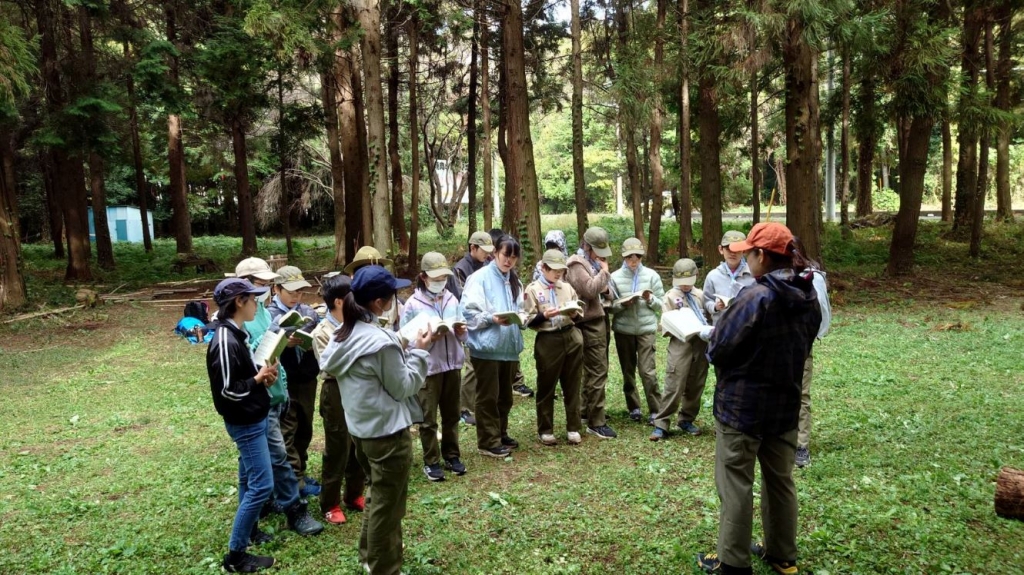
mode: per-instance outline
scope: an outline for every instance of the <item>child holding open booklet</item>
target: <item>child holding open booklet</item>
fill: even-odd
[[[459,476],[465,474],[466,468],[460,460],[459,437],[461,373],[465,360],[463,344],[467,338],[467,330],[457,299],[446,287],[447,281],[453,274],[444,255],[436,252],[428,252],[421,258],[421,272],[417,279],[417,289],[407,301],[400,322],[403,327],[416,328],[417,333],[421,328],[431,333],[429,348],[428,372],[425,384],[418,394],[418,399],[424,414],[419,434],[424,456],[424,473],[431,482],[443,481],[445,477],[444,468]],[[441,439],[439,447],[437,435],[437,413],[439,409],[441,420]],[[407,340],[415,341],[414,333]]]
[[[554,434],[554,402],[556,383],[561,383],[566,415],[567,440],[571,444],[581,444],[580,394],[583,354],[583,336],[572,320],[583,315],[577,294],[571,285],[562,281],[567,258],[559,249],[551,249],[544,252],[541,264],[541,277],[525,287],[524,310],[530,318],[527,325],[538,332],[534,348],[534,353],[537,369],[537,388],[536,409],[539,440],[543,445],[555,445],[557,440]]]
[[[661,406],[654,419],[655,428],[649,438],[653,442],[667,437],[672,416],[678,411],[677,425],[683,431],[692,435],[700,435],[701,429],[693,423],[698,414],[708,371],[708,363],[705,353],[708,345],[695,334],[686,338],[679,338],[666,331],[669,341],[664,393]],[[709,325],[704,309],[704,295],[701,289],[695,288],[698,272],[697,264],[687,257],[675,261],[672,273],[673,288],[666,293],[663,302],[663,323],[674,310],[690,311],[703,326]]]

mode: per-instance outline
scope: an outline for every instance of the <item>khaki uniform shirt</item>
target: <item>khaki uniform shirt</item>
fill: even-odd
[[[525,288],[524,295],[524,310],[531,320],[537,314],[579,299],[577,293],[573,287],[564,281],[559,281],[554,284],[557,302],[553,302],[549,288],[541,281],[534,281]],[[562,315],[558,315],[532,327],[539,332],[551,332],[558,331],[572,325],[573,317]]]

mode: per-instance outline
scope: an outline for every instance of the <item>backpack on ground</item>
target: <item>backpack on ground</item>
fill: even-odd
[[[209,306],[204,300],[193,300],[185,303],[183,316],[187,318],[189,317],[198,319],[204,324],[209,323]]]
[[[191,317],[183,317],[179,321],[174,330],[174,332],[183,337],[193,344],[197,344],[201,343],[208,344],[212,339],[214,335],[214,330],[208,329],[206,324],[197,318]]]

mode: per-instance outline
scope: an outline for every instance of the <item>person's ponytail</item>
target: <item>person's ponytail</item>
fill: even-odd
[[[357,321],[371,322],[373,315],[368,309],[357,303],[353,292],[349,292],[343,300],[342,309],[343,322],[341,327],[337,331],[335,337],[335,341],[340,342],[344,342],[351,334]]]

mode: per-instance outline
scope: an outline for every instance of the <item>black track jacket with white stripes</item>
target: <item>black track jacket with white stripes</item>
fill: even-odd
[[[266,387],[256,382],[255,377],[258,372],[247,344],[247,333],[226,320],[216,321],[215,335],[209,345],[206,360],[214,404],[217,410],[227,423],[235,425],[251,425],[261,421],[267,417],[270,406],[270,396]]]

